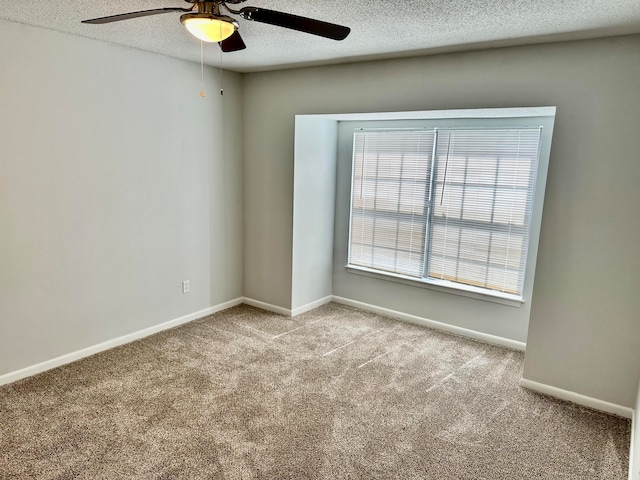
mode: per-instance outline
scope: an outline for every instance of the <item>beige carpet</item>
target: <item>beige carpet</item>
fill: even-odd
[[[243,305],[160,334],[0,388],[0,479],[315,479],[625,479],[627,474],[630,422],[564,403],[519,388],[523,354],[400,322],[336,304],[330,304],[292,319]]]

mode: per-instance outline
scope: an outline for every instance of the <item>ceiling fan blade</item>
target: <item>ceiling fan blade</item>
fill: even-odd
[[[231,36],[219,43],[220,47],[223,52],[230,52],[242,50],[246,48],[246,46],[237,29]]]
[[[350,28],[330,23],[286,13],[265,9],[253,7],[243,7],[239,12],[243,18],[259,22],[278,26],[316,35],[336,40],[342,40],[348,36],[351,30]]]
[[[168,7],[168,8],[153,9],[133,12],[97,18],[84,20],[80,23],[93,24],[101,24],[108,23],[135,18],[172,12],[177,11],[188,12],[192,10],[191,8]]]

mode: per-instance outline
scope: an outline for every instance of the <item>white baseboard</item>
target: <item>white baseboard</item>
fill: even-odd
[[[296,308],[291,311],[291,316],[295,317],[298,315],[319,307],[332,301],[333,297],[330,295],[325,297]]]
[[[156,325],[95,345],[73,352],[9,373],[0,376],[0,386],[14,382],[22,379],[75,361],[112,348],[126,344],[139,339],[144,338],[164,330],[170,329],[217,312],[243,303],[243,298],[239,298],[211,307]]]
[[[550,385],[537,382],[529,379],[521,378],[519,384],[524,388],[551,396],[596,410],[626,418],[632,418],[633,414],[633,409],[590,397],[574,392],[554,387]]]
[[[290,317],[292,316],[292,310],[260,301],[252,299],[247,297],[243,297],[242,302],[248,305],[258,308],[276,313]]]
[[[293,309],[290,309],[271,304],[250,298],[246,297],[243,298],[243,303],[258,308],[290,317],[293,317],[323,305],[332,301],[334,297],[328,296]]]
[[[640,480],[640,459],[637,454],[636,450],[640,449],[640,445],[636,446],[636,438],[640,438],[640,425],[636,424],[639,419],[637,410],[632,410],[632,426],[631,431],[630,454],[629,471],[628,480]]]
[[[332,300],[335,302],[391,317],[411,323],[479,340],[488,343],[502,346],[517,350],[524,351],[526,347],[526,343],[510,339],[468,329],[397,311],[333,295]]]

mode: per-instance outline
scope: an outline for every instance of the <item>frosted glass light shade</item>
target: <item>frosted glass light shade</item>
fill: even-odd
[[[204,14],[194,13],[192,14],[185,14],[181,16],[181,21],[190,33],[200,40],[207,42],[220,42],[231,36],[236,31],[236,25],[229,21],[215,17],[210,14]]]

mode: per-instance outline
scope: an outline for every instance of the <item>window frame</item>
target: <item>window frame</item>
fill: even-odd
[[[347,263],[345,267],[348,272],[425,288],[518,307],[526,302],[528,289],[533,280],[541,221],[543,201],[555,115],[555,108],[542,108],[534,107],[518,109],[518,114],[512,116],[513,109],[491,109],[492,115],[482,116],[486,110],[479,111],[477,116],[473,115],[474,111],[466,110],[464,116],[456,117],[456,111],[442,111],[442,118],[422,119],[409,125],[401,122],[385,120],[370,120],[360,126],[355,125],[353,131],[362,130],[452,129],[469,128],[540,128],[540,134],[537,171],[533,191],[533,203],[530,216],[529,233],[525,263],[522,295],[510,294],[450,281],[429,278],[424,271],[421,278],[349,264],[351,256],[351,247],[354,176],[354,155],[351,156],[351,170],[349,208],[348,216],[349,222],[347,246]],[[430,233],[426,233],[424,241],[425,245],[425,260],[422,268],[428,268],[428,245]],[[351,134],[352,150],[355,135]],[[494,114],[503,110],[505,115]],[[432,176],[432,184],[435,180],[435,172]],[[430,220],[428,228],[433,224]]]

